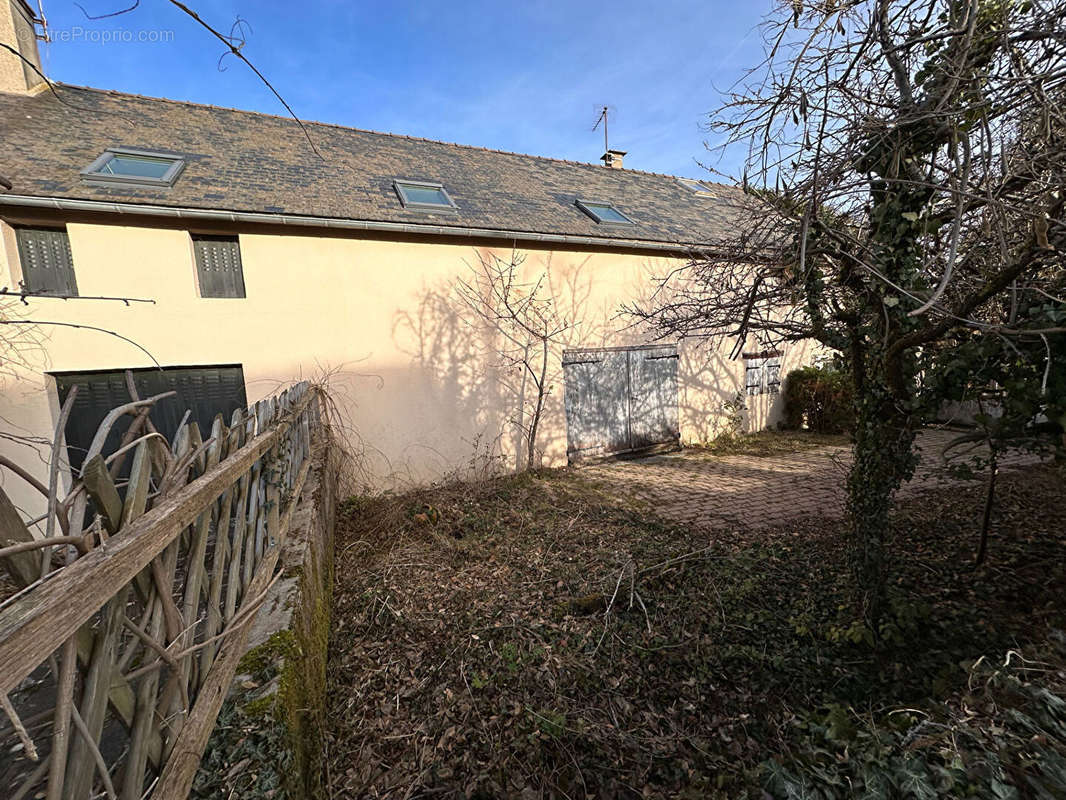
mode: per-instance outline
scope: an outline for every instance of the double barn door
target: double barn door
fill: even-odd
[[[676,445],[679,440],[678,407],[678,358],[676,345],[647,345],[636,347],[567,350],[563,356],[565,403],[568,437],[568,457],[571,462],[591,457],[637,451],[655,446]]]

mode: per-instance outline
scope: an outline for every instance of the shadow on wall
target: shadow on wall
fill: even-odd
[[[477,248],[458,272],[424,284],[393,317],[392,340],[409,362],[406,373],[385,376],[387,388],[378,402],[396,402],[408,414],[379,440],[392,442],[383,457],[390,462],[391,484],[434,480],[443,476],[468,477],[487,472],[525,468],[529,433],[534,420],[539,424],[534,444],[533,466],[558,466],[566,464],[567,447],[562,356],[569,349],[630,346],[663,341],[653,328],[622,313],[622,307],[655,295],[654,275],[664,266],[656,261],[534,251],[520,252]],[[705,442],[721,434],[729,424],[726,405],[744,390],[744,360],[729,358],[730,342],[692,338],[679,343],[677,402],[683,443]],[[780,395],[742,395],[745,406],[744,430],[757,430],[774,423],[780,414]],[[370,419],[396,417],[389,408],[381,408]],[[379,442],[374,430],[360,430],[368,442]],[[604,416],[613,418],[617,409],[607,403],[603,407]]]
[[[773,426],[782,415],[782,401],[778,394],[747,395],[745,388],[745,360],[741,357],[731,358],[735,342],[721,337],[688,336],[678,341],[678,399],[682,444],[706,443],[734,428],[732,406],[742,405],[736,432],[752,432]],[[679,295],[683,271],[673,270],[671,281],[664,284],[660,277],[655,277],[657,264],[647,263],[648,279],[640,285],[627,302],[629,306],[646,309],[662,308],[676,302],[684,302],[684,297]],[[654,341],[662,334],[645,321],[631,327],[631,332],[642,341]],[[805,358],[806,347],[796,345],[784,354],[788,362]],[[737,351],[763,351],[766,347],[754,341],[749,341]]]
[[[412,307],[398,311],[394,318],[392,336],[396,346],[411,359],[407,384],[417,386],[419,412],[403,423],[412,428],[409,440],[397,455],[399,463],[391,465],[416,483],[425,478],[427,471],[437,477],[461,465],[469,470],[491,469],[503,459],[503,424],[507,414],[505,383],[498,369],[485,355],[489,348],[489,334],[484,325],[476,324],[466,315],[450,281],[442,281],[432,286],[425,286],[418,292]]]
[[[749,433],[774,427],[783,417],[784,399],[780,392],[747,393],[745,377],[746,363],[743,357],[731,358],[732,342],[703,339],[685,339],[679,347],[680,364],[680,408],[684,442],[694,444],[707,442],[727,433]],[[784,351],[783,358],[788,370],[807,362],[809,348],[799,343]],[[782,381],[787,368],[783,366],[781,372]],[[759,352],[763,347],[751,347]]]
[[[395,313],[392,336],[397,347],[410,358],[410,369],[428,378],[425,400],[428,414],[437,418],[456,444],[445,460],[460,466],[462,475],[496,468],[521,469],[527,464],[529,430],[536,423],[533,466],[565,464],[566,436],[563,397],[562,353],[567,348],[604,346],[613,336],[607,321],[613,303],[598,290],[591,273],[591,256],[580,256],[569,262],[550,252],[504,253],[478,248],[459,274],[422,287],[409,307]],[[408,452],[404,460],[421,461],[421,454]]]

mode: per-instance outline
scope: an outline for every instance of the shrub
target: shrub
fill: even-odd
[[[799,429],[805,424],[810,431],[821,433],[840,433],[850,431],[854,423],[853,395],[850,377],[846,372],[829,367],[804,367],[788,373],[784,387],[784,428]]]

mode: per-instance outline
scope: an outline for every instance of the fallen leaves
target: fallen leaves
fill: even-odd
[[[956,687],[964,674],[957,663],[1005,643],[1036,637],[1064,615],[1059,599],[1066,590],[1066,520],[1060,475],[1040,467],[1005,479],[988,566],[974,572],[970,559],[981,488],[944,491],[909,502],[894,524],[898,639],[877,652],[844,635],[857,616],[848,591],[849,575],[839,525],[814,520],[775,531],[723,531],[720,536],[664,524],[625,499],[584,482],[579,471],[533,474],[346,503],[338,534],[336,599],[330,662],[330,748],[334,797],[740,797],[752,787],[757,764],[787,748],[796,711],[830,702],[878,706],[931,701],[937,680]],[[629,574],[647,609],[629,602]]]

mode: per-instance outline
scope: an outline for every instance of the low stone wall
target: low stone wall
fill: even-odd
[[[333,584],[333,543],[337,488],[337,467],[334,448],[320,442],[302,492],[279,563],[283,572],[260,609],[249,636],[248,650],[242,660],[198,772],[191,796],[196,798],[303,799],[324,797],[322,741],[326,662]]]

